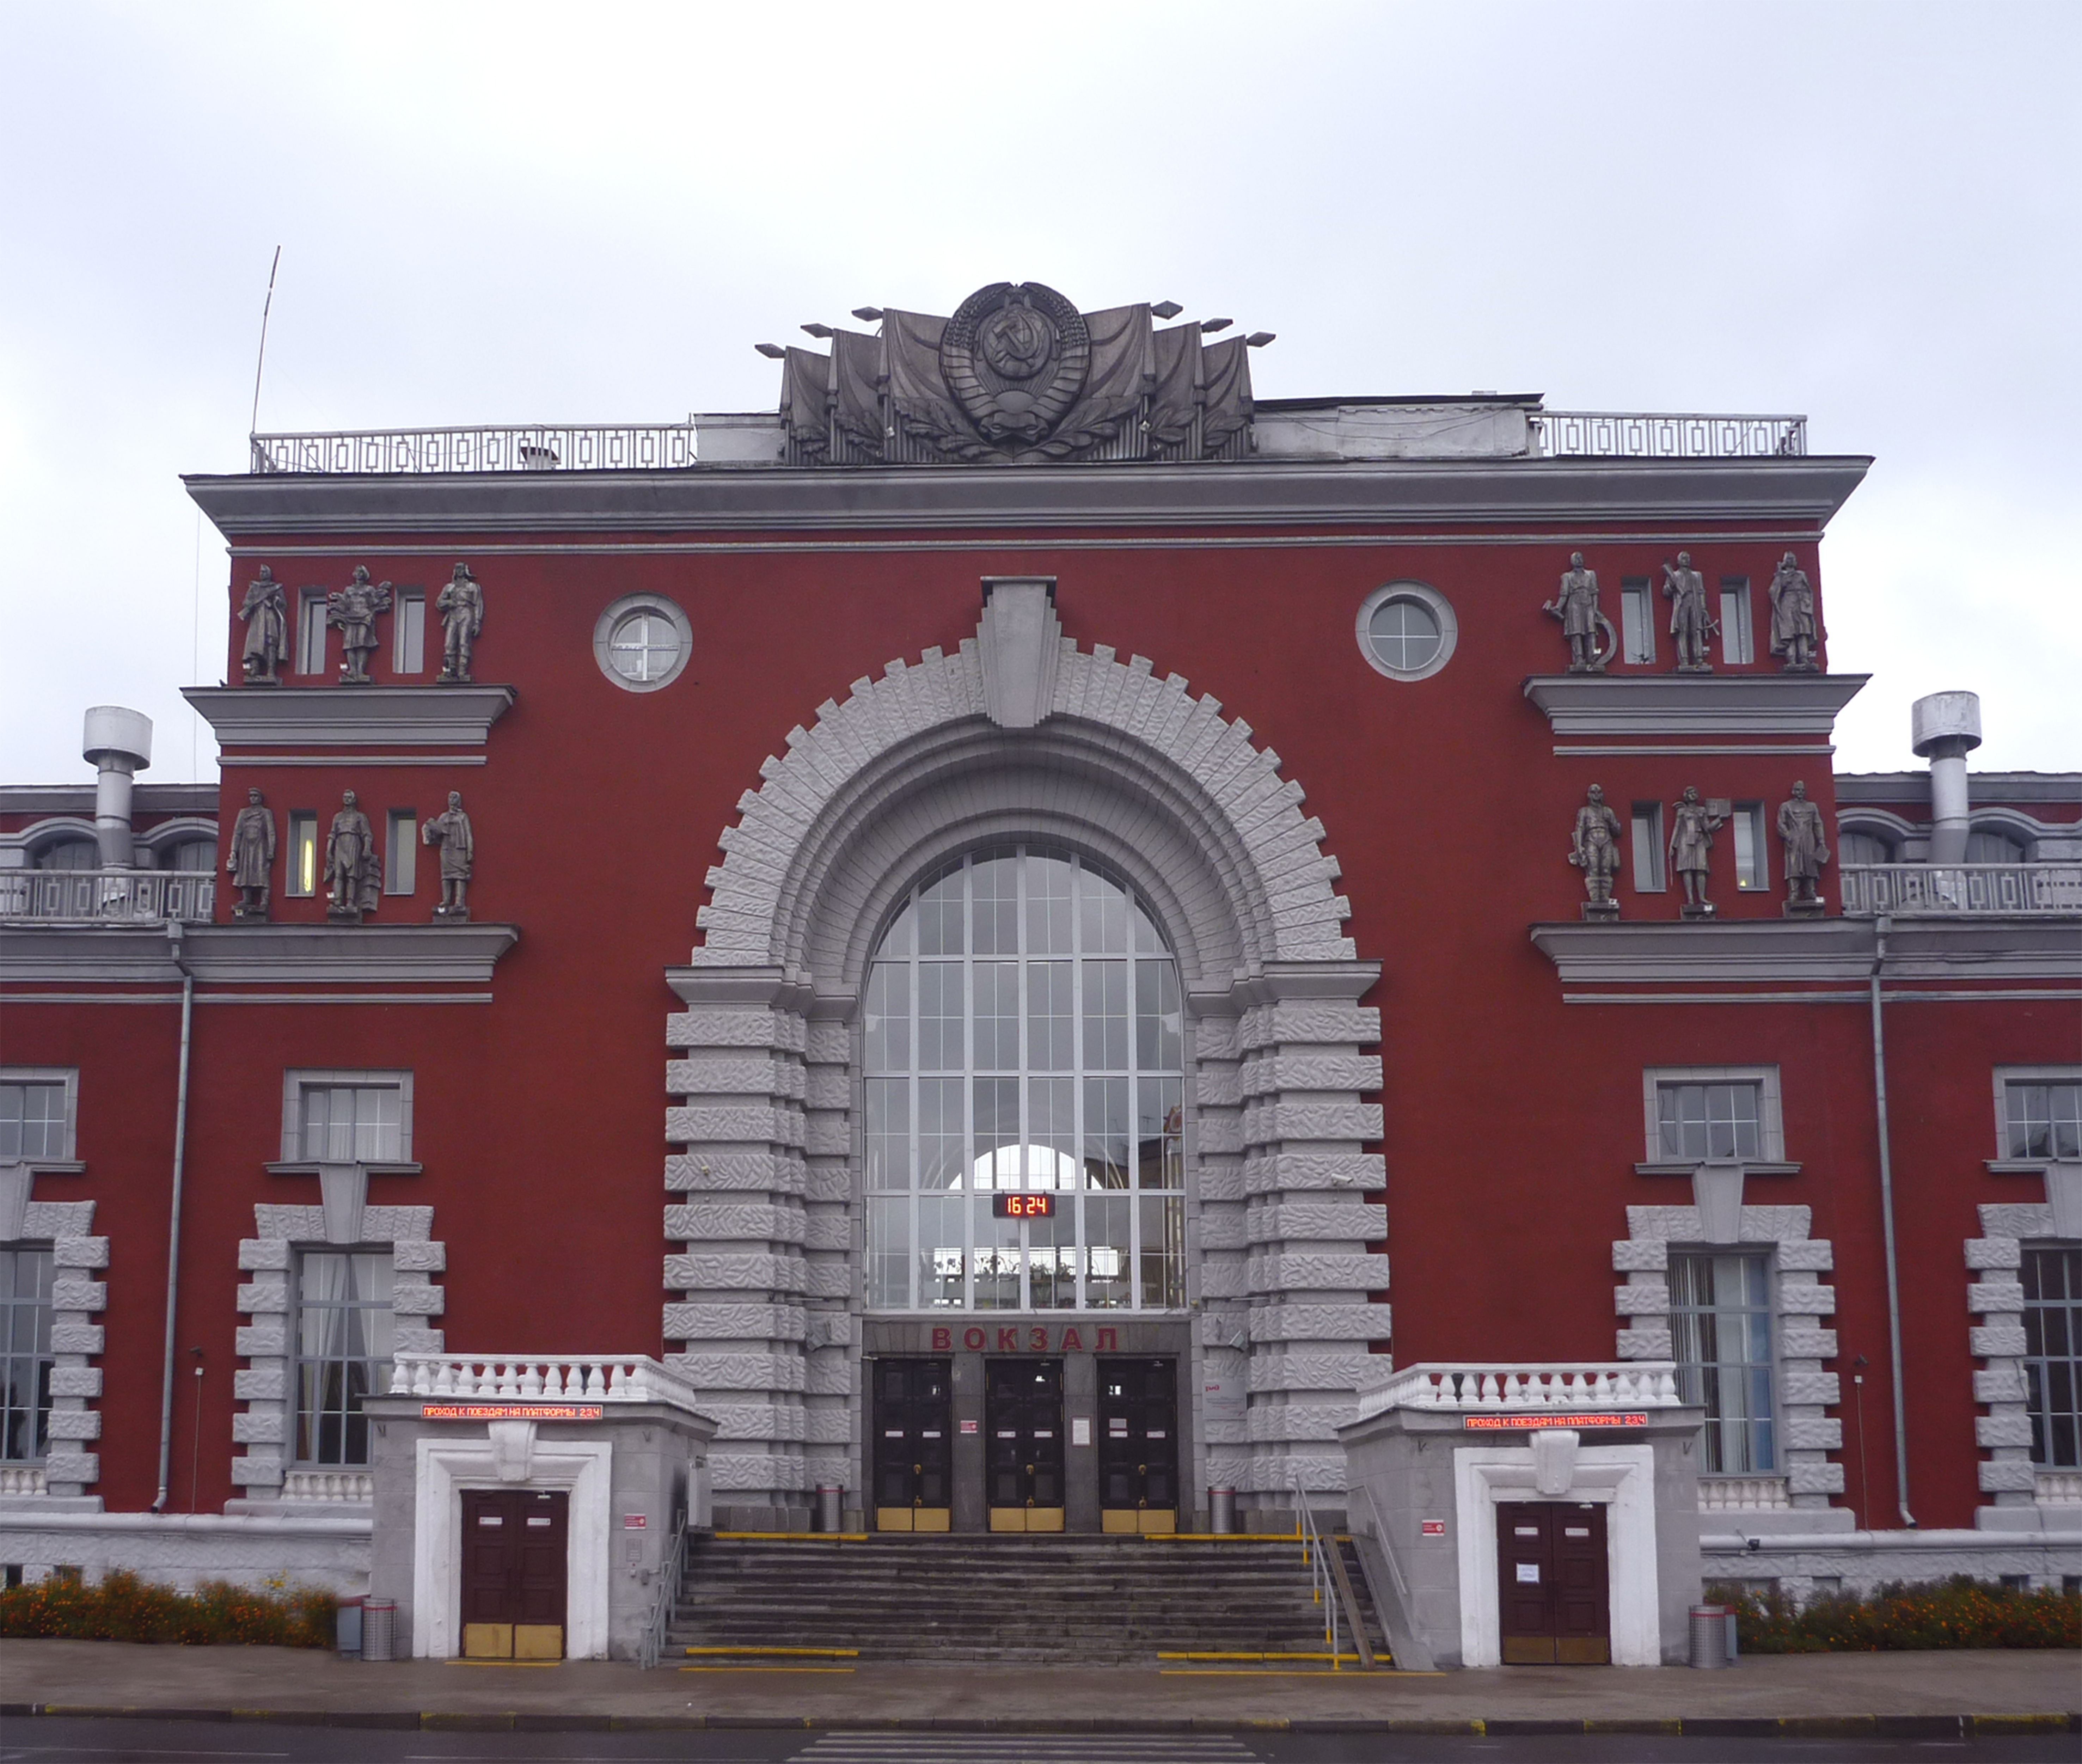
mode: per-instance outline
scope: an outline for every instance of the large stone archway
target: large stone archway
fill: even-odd
[[[1366,1248],[1384,1234],[1384,1209],[1360,1198],[1382,1185],[1380,1108],[1359,1098],[1380,1084],[1378,1012],[1358,1004],[1379,969],[1355,958],[1321,824],[1301,813],[1302,789],[1217,702],[1103,646],[1082,652],[1062,635],[1038,583],[1009,583],[986,608],[976,638],[858,682],[761,767],[763,784],[743,797],[698,920],[705,941],[668,979],[686,1008],[668,1018],[667,1189],[666,1347],[720,1424],[710,1463],[718,1501],[752,1523],[759,1509],[798,1505],[817,1482],[859,1488],[855,1018],[860,978],[891,904],[925,868],[965,848],[1018,836],[1073,846],[1127,874],[1161,909],[1179,959],[1191,1020],[1188,1135],[1197,1370],[1224,1394],[1199,1418],[1208,1479],[1276,1502],[1294,1484],[1327,1492],[1345,1486],[1335,1426],[1347,1420],[1368,1343],[1388,1336],[1386,1258]]]

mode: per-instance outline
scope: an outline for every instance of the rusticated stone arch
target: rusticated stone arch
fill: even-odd
[[[1150,898],[1174,944],[1190,1001],[1195,1372],[1250,1394],[1246,1413],[1202,1417],[1200,1474],[1279,1505],[1294,1480],[1330,1494],[1344,1486],[1335,1427],[1348,1417],[1368,1341],[1387,1336],[1385,1258],[1366,1252],[1385,1223],[1360,1194],[1381,1185],[1379,1108],[1359,1100],[1380,1084],[1378,1013],[1358,1004],[1378,970],[1355,960],[1321,827],[1248,726],[1148,662],[1062,642],[1037,723],[1005,728],[988,714],[983,658],[975,639],[859,681],[761,767],[762,785],[743,795],[698,918],[704,942],[668,978],[688,1008],[668,1019],[667,1188],[666,1345],[720,1423],[711,1464],[719,1501],[740,1523],[771,1522],[821,1480],[862,1486],[856,1342],[858,1219],[853,1022],[862,973],[892,904],[924,869],[967,848],[1018,838],[1066,844],[1122,871]]]

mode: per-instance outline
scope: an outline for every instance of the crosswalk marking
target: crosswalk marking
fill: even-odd
[[[1177,1736],[963,1733],[925,1733],[909,1732],[837,1732],[825,1733],[794,1756],[798,1764],[1259,1764],[1260,1754],[1233,1737],[1208,1734]]]

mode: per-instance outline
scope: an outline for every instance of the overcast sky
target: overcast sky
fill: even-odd
[[[778,371],[749,347],[864,303],[945,311],[988,280],[1039,278],[1087,309],[1165,297],[1279,335],[1253,363],[1260,396],[1538,390],[1557,408],[1808,412],[1813,450],[1878,456],[1822,550],[1833,666],[1878,676],[1840,722],[1840,769],[1907,767],[1910,700],[1959,686],[1983,694],[1985,768],[2082,769],[2082,580],[2072,530],[2082,499],[2082,6],[2074,4],[1400,5],[1027,3],[983,6],[94,5],[0,3],[0,781],[81,781],[80,713],[95,702],[135,705],[158,723],[153,781],[214,777],[214,747],[176,691],[221,673],[223,545],[183,496],[178,474],[242,469],[263,292],[274,246],[284,247],[259,418],[263,430],[531,420],[679,419],[689,410],[772,408]]]

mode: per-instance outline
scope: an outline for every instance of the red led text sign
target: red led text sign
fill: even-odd
[[[602,1420],[605,1410],[599,1404],[493,1402],[427,1402],[421,1404],[420,1417],[426,1420],[468,1421],[515,1420],[566,1421]]]
[[[1106,1353],[1119,1352],[1117,1327],[1036,1326],[997,1328],[993,1330],[972,1325],[961,1331],[961,1346],[965,1351],[1007,1354],[1074,1353],[1085,1351],[1085,1332],[1094,1335],[1093,1351]],[[930,1332],[930,1352],[951,1352],[955,1348],[955,1329],[950,1326],[934,1326]]]
[[[1001,1193],[993,1196],[993,1211],[996,1217],[1002,1219],[1046,1219],[1054,1215],[1054,1195],[1047,1193],[1018,1194]]]
[[[1646,1426],[1649,1417],[1643,1412],[1562,1412],[1527,1415],[1470,1414],[1463,1417],[1463,1429],[1474,1430],[1534,1430],[1561,1428],[1620,1428]]]

